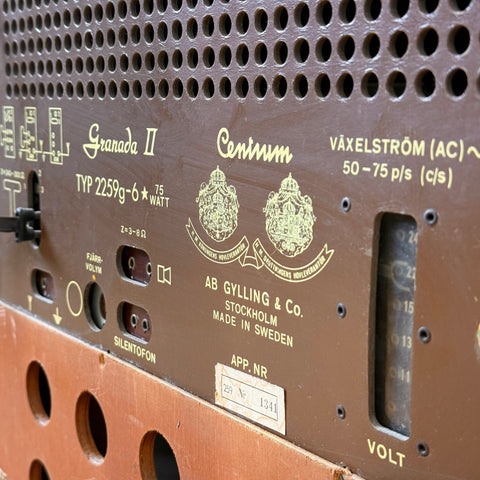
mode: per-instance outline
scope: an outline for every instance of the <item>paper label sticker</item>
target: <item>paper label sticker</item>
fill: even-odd
[[[285,433],[285,393],[283,388],[269,383],[264,380],[221,364],[217,364],[215,368],[216,389],[215,396],[215,403],[231,411],[284,435]]]

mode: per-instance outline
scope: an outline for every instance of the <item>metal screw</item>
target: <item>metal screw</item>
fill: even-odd
[[[433,225],[437,222],[438,218],[438,212],[434,209],[427,209],[424,213],[424,220],[426,224],[431,226]]]

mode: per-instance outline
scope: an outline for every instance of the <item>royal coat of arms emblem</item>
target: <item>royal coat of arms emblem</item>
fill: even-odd
[[[284,179],[278,192],[270,192],[266,206],[263,210],[266,217],[266,231],[270,240],[279,252],[288,257],[294,257],[300,254],[308,248],[313,239],[313,225],[317,219],[313,213],[312,202],[311,198],[307,195],[302,196],[299,186],[296,180],[292,178],[291,172],[288,177]]]
[[[234,186],[229,186],[226,181],[226,176],[218,167],[211,173],[209,182],[201,185],[198,196],[196,200],[199,207],[199,221],[205,231],[211,238],[217,242],[223,241],[229,238],[237,228],[239,204]]]

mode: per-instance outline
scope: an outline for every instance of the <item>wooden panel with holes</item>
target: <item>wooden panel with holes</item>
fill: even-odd
[[[166,479],[173,480],[278,479],[360,480],[357,476],[293,445],[136,368],[71,337],[14,309],[0,305],[0,412],[0,478],[9,480],[82,479]]]

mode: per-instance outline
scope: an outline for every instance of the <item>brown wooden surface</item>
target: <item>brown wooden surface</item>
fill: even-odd
[[[29,474],[31,464],[36,458],[44,464],[51,479],[140,479],[139,450],[143,436],[149,431],[158,431],[168,440],[176,456],[181,480],[270,479],[308,479],[333,480],[358,478],[338,467],[180,390],[138,369],[56,330],[11,308],[0,305],[0,412],[0,468],[10,480],[31,478]],[[107,424],[108,444],[105,460],[99,465],[90,462],[84,454],[78,440],[75,423],[75,409],[78,398],[85,391],[92,393],[100,404]],[[52,403],[50,420],[45,425],[37,421],[33,415],[28,402],[26,383],[27,370],[32,361],[38,361],[43,367],[49,381]]]

